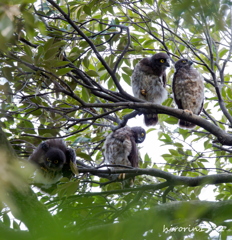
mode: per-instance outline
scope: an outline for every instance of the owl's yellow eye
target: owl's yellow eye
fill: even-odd
[[[58,162],[58,160],[54,160],[54,163],[57,164]]]
[[[182,63],[186,63],[187,61],[186,60],[182,60]]]
[[[163,63],[165,62],[165,59],[160,59],[160,62]]]
[[[144,137],[144,133],[141,133],[141,136]]]
[[[51,161],[48,157],[47,160],[48,162],[52,162]]]

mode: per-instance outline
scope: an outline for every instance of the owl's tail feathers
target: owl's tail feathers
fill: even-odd
[[[196,125],[190,122],[185,121],[183,120],[179,120],[179,126],[182,128],[186,128],[191,129],[195,127]]]
[[[156,114],[145,114],[144,117],[144,121],[146,126],[153,126],[157,124],[158,120],[158,115]]]

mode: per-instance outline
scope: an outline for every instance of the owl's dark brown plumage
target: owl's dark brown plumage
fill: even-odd
[[[144,58],[139,62],[136,65],[132,75],[131,83],[134,96],[140,99],[151,102],[157,104],[161,104],[167,97],[167,92],[165,88],[166,86],[166,68],[170,66],[169,61],[170,61],[169,56],[165,53],[158,53],[152,56]],[[158,121],[158,115],[153,113],[151,114],[144,114],[144,121],[147,126],[155,125]]]
[[[127,126],[124,127],[119,129],[109,134],[106,139],[104,145],[104,151],[105,163],[111,165],[123,165],[127,166],[138,167],[139,158],[138,149],[136,145],[136,143],[141,143],[145,140],[146,133],[144,129],[140,127],[133,127],[131,128]],[[111,167],[114,169],[120,169],[120,167]]]
[[[51,139],[41,143],[34,151],[29,158],[29,162],[33,163],[36,167],[37,166],[44,177],[46,183],[46,179],[49,183],[57,182],[62,176],[70,178],[73,175],[70,164],[76,164],[76,157],[75,153],[73,149],[67,147],[65,143],[62,139]]]
[[[174,99],[179,109],[182,109],[191,114],[199,115],[202,110],[204,101],[204,81],[203,77],[196,69],[192,67],[193,62],[186,59],[179,59],[175,64],[175,68],[176,70],[173,79],[172,90],[173,88]],[[179,126],[183,128],[194,128],[195,124],[183,120],[179,120]]]

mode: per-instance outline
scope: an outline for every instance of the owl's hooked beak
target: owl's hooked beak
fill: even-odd
[[[170,67],[170,60],[168,59],[165,63],[164,65],[167,67]]]
[[[189,60],[188,63],[190,67],[193,63],[193,62]]]
[[[51,163],[53,162],[49,161],[48,160],[47,165],[49,169],[51,167]]]
[[[137,143],[142,143],[144,140],[144,134],[143,136],[139,134],[138,136]]]

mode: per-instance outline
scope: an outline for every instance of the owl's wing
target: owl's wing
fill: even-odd
[[[30,162],[39,166],[43,166],[44,162],[44,157],[46,153],[49,148],[49,146],[45,143],[47,142],[44,142],[40,143],[30,156],[28,160]]]
[[[132,167],[133,167],[137,168],[138,166],[139,159],[138,152],[138,151],[134,137],[131,137],[130,139],[132,148],[131,149],[130,153],[128,157],[128,159],[130,162]]]
[[[138,66],[140,71],[144,72],[146,74],[154,74],[153,70],[151,66],[151,59],[149,57],[145,57],[147,58],[144,58],[139,62],[137,66]]]
[[[40,148],[44,151],[47,152],[50,146],[49,145],[48,141],[44,141],[46,142],[39,143],[41,144],[37,147]]]
[[[76,163],[77,159],[76,161],[76,155],[75,151],[71,148],[67,148],[65,153],[66,157],[66,164],[64,164],[62,171],[63,172],[63,176],[69,178],[70,178],[74,175],[78,175],[79,173],[78,168]]]
[[[164,89],[166,86],[167,78],[166,77],[166,73],[164,72],[162,76],[162,81]]]
[[[204,102],[204,79],[202,75],[198,72],[197,71],[198,77],[197,76],[198,87],[197,91],[200,101],[199,106],[200,106],[196,114],[199,115],[201,112],[203,108]]]
[[[67,163],[71,162],[76,163],[76,155],[75,151],[71,148],[67,148],[65,153],[67,161]]]
[[[66,157],[66,162],[63,167],[62,170],[63,176],[69,178],[70,178],[74,175],[78,175],[78,169],[76,163],[76,155],[75,151],[71,148],[67,148],[65,153]]]
[[[130,128],[126,127],[119,129],[107,136],[106,140],[104,144],[104,150],[105,148],[104,155],[106,164],[115,165],[122,165],[131,166],[130,161],[129,163],[128,156],[130,155],[132,147],[130,136],[132,136],[132,132],[131,132]]]
[[[183,109],[182,103],[180,99],[178,99],[175,92],[176,86],[176,81],[177,83],[176,77],[177,79],[177,75],[175,72],[173,79],[172,87],[173,91],[174,99],[179,109]]]

